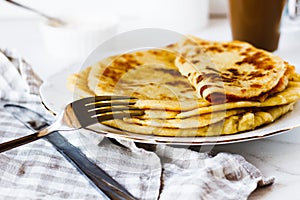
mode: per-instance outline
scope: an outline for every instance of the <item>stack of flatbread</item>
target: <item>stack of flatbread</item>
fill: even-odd
[[[296,73],[294,67],[277,56],[263,50],[258,49],[245,42],[234,41],[228,42],[216,42],[203,40],[195,37],[187,37],[181,41],[160,49],[139,51],[108,57],[76,74],[71,75],[68,80],[68,88],[74,92],[79,98],[97,95],[124,95],[138,97],[135,106],[146,110],[145,114],[138,117],[119,119],[104,122],[104,124],[130,132],[142,134],[165,136],[213,136],[238,133],[254,129],[273,122],[281,116],[292,110],[295,103],[300,97],[300,75]]]

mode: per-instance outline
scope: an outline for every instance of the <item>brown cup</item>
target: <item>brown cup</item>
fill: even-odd
[[[280,23],[283,10],[285,4],[285,0],[229,0],[229,13],[231,26],[232,36],[234,40],[246,41],[258,48],[264,49],[268,51],[274,51],[278,48],[278,44],[280,36]]]

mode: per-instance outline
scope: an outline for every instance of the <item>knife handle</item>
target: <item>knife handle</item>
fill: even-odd
[[[100,168],[83,154],[78,148],[74,146],[70,143],[61,135],[57,132],[53,132],[52,134],[46,136],[45,139],[47,140],[67,159],[81,172],[88,178],[91,180],[93,185],[97,187],[111,199],[114,200],[135,200],[135,198],[121,185],[103,170]]]
[[[15,139],[11,141],[5,142],[0,144],[0,153],[4,152],[5,151],[10,150],[12,149],[20,146],[37,140],[43,137],[39,136],[39,132],[37,132],[20,138]]]

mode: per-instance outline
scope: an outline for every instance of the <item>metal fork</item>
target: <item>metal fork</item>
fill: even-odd
[[[114,119],[121,119],[125,117],[127,118],[133,116],[140,116],[144,114],[144,111],[140,109],[133,106],[137,99],[133,97],[123,96],[95,96],[81,99],[73,102],[67,105],[61,114],[60,114],[55,122],[40,131],[34,133],[17,139],[0,144],[0,153],[14,148],[37,140],[53,132],[58,131],[67,131],[81,129],[97,123]]]

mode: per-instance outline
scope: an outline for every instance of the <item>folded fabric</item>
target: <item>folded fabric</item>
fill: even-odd
[[[201,153],[185,148],[177,148],[164,145],[156,145],[154,149],[148,150],[131,141],[119,140],[115,142],[87,130],[62,133],[70,142],[78,147],[91,159],[122,185],[138,199],[242,199],[246,199],[257,186],[265,186],[273,183],[274,178],[265,178],[260,171],[241,156],[228,153],[222,153],[212,156],[208,153]],[[48,143],[44,140],[40,140],[0,154],[0,199],[106,199],[104,195],[89,184],[88,180],[81,174]],[[46,116],[51,118],[39,101],[38,88],[42,82],[32,70],[27,62],[16,54],[1,49],[0,54],[0,69],[1,73],[0,80],[0,96],[1,100],[0,111],[0,143],[31,133],[25,127],[2,108],[3,103],[18,103],[33,108]]]

